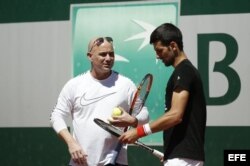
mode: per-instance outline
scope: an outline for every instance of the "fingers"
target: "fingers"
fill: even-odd
[[[119,141],[126,144],[130,144],[135,143],[135,141],[140,137],[138,137],[135,129],[132,129],[122,134],[118,139]]]
[[[126,111],[122,110],[123,113],[121,115],[117,116],[112,116],[109,118],[108,119],[109,123],[118,127],[124,127],[131,126],[135,126],[136,118],[128,114]]]
[[[125,144],[128,144],[129,143],[127,138],[126,137],[124,133],[123,135],[121,135],[118,139],[119,141]]]
[[[125,120],[122,114],[121,116],[113,117],[111,117],[107,119],[109,122],[111,124],[118,127],[125,127],[129,125],[126,119]]]
[[[119,137],[119,141],[120,141],[125,144],[131,144],[135,142],[130,138],[128,137],[125,136],[127,135],[123,135]]]
[[[122,122],[120,120],[115,118],[116,117],[111,117],[107,119],[109,123],[116,126],[120,124]]]
[[[74,151],[76,152],[71,153],[72,160],[76,163],[81,166],[87,166],[87,155],[85,154],[80,150],[78,151]]]

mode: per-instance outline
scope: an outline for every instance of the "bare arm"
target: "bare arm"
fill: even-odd
[[[182,118],[184,114],[185,109],[189,96],[189,92],[184,90],[180,90],[178,89],[173,92],[171,107],[170,110],[156,120],[152,122],[149,124],[150,128],[153,133],[168,129],[182,122]],[[121,136],[120,136],[119,140],[123,142],[124,143],[133,143],[139,138],[137,134],[137,130],[135,129],[133,129],[128,131]]]
[[[87,155],[86,154],[78,143],[72,136],[68,130],[69,129],[62,129],[58,134],[65,142],[68,146],[68,149],[72,159],[73,159],[74,162],[82,166],[87,166],[86,160]]]
[[[150,127],[153,133],[168,129],[182,122],[182,120],[186,105],[188,100],[189,94],[189,92],[184,90],[180,91],[177,91],[173,92],[172,102],[171,105],[171,109],[162,116],[155,121],[150,124]]]

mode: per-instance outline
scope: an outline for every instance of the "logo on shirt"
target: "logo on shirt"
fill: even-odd
[[[89,105],[93,103],[95,103],[107,97],[116,93],[117,92],[113,92],[106,94],[96,97],[88,98],[86,97],[86,93],[84,93],[80,100],[80,104],[83,106]]]

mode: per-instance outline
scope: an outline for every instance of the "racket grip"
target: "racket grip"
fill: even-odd
[[[160,159],[160,160],[163,159],[164,155],[163,153],[159,151],[154,149],[152,153],[154,154],[152,155],[154,155]]]

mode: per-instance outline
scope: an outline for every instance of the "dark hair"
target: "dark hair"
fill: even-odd
[[[172,41],[176,42],[180,50],[180,51],[184,51],[183,50],[182,33],[181,32],[179,28],[178,28],[174,25],[170,23],[164,23],[155,29],[152,33],[150,37],[150,44],[152,44],[156,42],[161,41],[164,46],[168,46]]]

